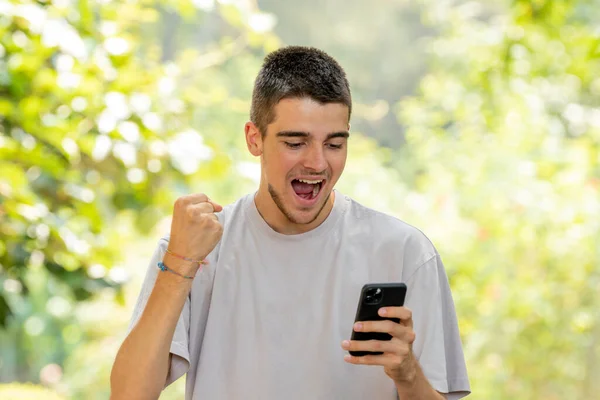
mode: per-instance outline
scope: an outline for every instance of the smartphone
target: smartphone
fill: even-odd
[[[407,290],[407,286],[403,283],[370,283],[363,286],[360,297],[355,318],[355,322],[362,321],[375,321],[388,319],[398,323],[400,319],[394,318],[386,318],[379,316],[378,312],[379,308],[392,306],[399,307],[404,305]],[[351,340],[391,340],[392,336],[386,333],[374,332],[357,332],[352,329]],[[380,352],[356,351],[348,351],[352,356],[378,355],[383,354]]]

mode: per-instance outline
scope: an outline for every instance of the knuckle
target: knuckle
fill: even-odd
[[[193,197],[196,201],[197,202],[204,202],[208,200],[208,198],[206,194],[202,193],[197,193],[193,195]]]
[[[412,344],[415,340],[416,338],[416,334],[415,332],[411,330],[408,335],[409,342]]]
[[[211,231],[218,232],[222,231],[222,226],[216,218],[212,217],[215,215],[213,214],[208,214],[207,217],[207,223],[208,223],[211,230]]]
[[[189,200],[188,200],[186,196],[181,196],[175,200],[174,206],[177,208],[183,208],[187,205]]]
[[[398,350],[398,354],[403,358],[407,356],[409,352],[409,348],[408,345],[404,344],[402,344],[399,348]]]
[[[195,219],[199,216],[200,212],[199,212],[198,208],[190,206],[189,205],[186,209],[187,214],[191,219]]]

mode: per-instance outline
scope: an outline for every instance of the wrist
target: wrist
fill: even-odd
[[[419,373],[420,369],[417,361],[412,354],[406,364],[403,372],[401,378],[395,380],[395,384],[399,392],[406,391],[412,391],[418,383],[419,377]]]
[[[172,251],[172,249],[168,247],[167,246],[166,253],[178,259],[190,262],[194,264],[206,264],[208,263],[206,259],[205,258],[206,256],[201,257],[193,256],[198,258],[191,258],[188,256],[182,254],[177,251]]]
[[[188,261],[183,260],[173,256],[167,253],[163,257],[162,261],[168,268],[173,270],[183,275],[195,275],[199,268],[199,264]]]
[[[418,362],[411,353],[410,361],[407,365],[402,377],[399,381],[395,381],[395,384],[399,398],[407,400],[433,400],[444,399],[436,390],[434,390],[425,376]]]

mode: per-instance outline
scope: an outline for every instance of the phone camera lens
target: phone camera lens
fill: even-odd
[[[365,293],[365,297],[364,299],[365,303],[370,305],[379,304],[381,301],[383,296],[383,292],[381,288],[369,288]]]

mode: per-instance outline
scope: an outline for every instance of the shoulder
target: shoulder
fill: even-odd
[[[388,238],[403,239],[412,241],[426,247],[433,246],[431,242],[421,230],[399,218],[366,206],[353,199],[346,196],[349,199],[350,203],[347,213],[349,219],[364,226],[372,234],[379,238]]]
[[[401,252],[406,264],[416,266],[425,262],[433,257],[437,256],[437,251],[433,243],[421,230],[397,217],[391,215],[366,206],[353,199],[349,198],[350,203],[347,213],[347,222],[352,225],[356,224],[361,229],[355,229],[356,234],[362,240],[370,241],[375,248],[387,252],[392,251],[396,253]]]
[[[221,223],[225,227],[233,221],[241,219],[240,217],[245,213],[247,207],[249,202],[253,201],[253,194],[247,194],[237,199],[235,202],[223,206],[223,210],[221,212],[215,213]]]

